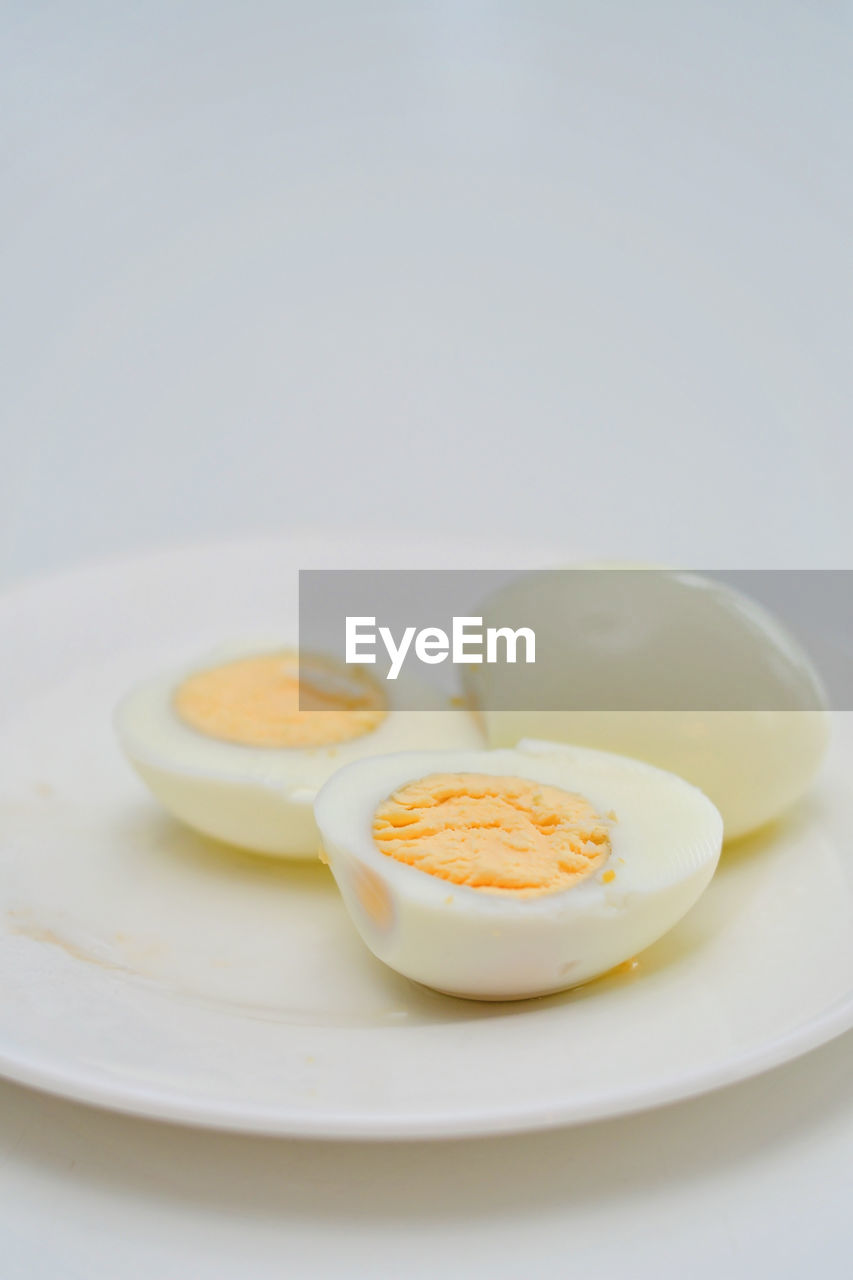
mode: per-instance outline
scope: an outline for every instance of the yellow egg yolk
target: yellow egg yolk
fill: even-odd
[[[200,733],[233,743],[255,747],[301,748],[329,746],[356,738],[376,729],[388,713],[382,691],[369,676],[359,671],[354,674],[329,660],[311,654],[300,659],[296,652],[288,651],[244,657],[191,675],[175,690],[174,709],[186,724]]]
[[[488,891],[525,896],[553,893],[573,886],[605,862],[611,851],[608,819],[601,817],[584,797],[522,778],[472,773],[433,774],[402,786],[376,808],[373,820],[373,838],[381,853],[447,881]]]

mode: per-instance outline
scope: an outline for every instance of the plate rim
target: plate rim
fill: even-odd
[[[593,1101],[519,1105],[503,1109],[492,1107],[483,1111],[412,1113],[406,1117],[331,1112],[323,1115],[303,1111],[265,1108],[200,1104],[132,1086],[96,1085],[83,1073],[55,1071],[23,1055],[10,1054],[0,1046],[0,1076],[43,1093],[113,1113],[211,1131],[250,1135],[333,1141],[396,1141],[487,1137],[562,1128],[639,1113],[702,1096],[761,1075],[795,1060],[853,1030],[853,993],[802,1024],[790,1035],[782,1035],[733,1060],[665,1078],[632,1091],[621,1090],[617,1098],[608,1093]]]

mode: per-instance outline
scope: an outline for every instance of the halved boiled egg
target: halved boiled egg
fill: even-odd
[[[487,1000],[516,999],[549,993],[584,983],[634,956],[671,928],[697,900],[714,874],[722,843],[722,818],[707,796],[681,778],[644,763],[592,749],[528,740],[511,750],[408,752],[358,761],[338,771],[316,796],[315,813],[326,857],[354,923],[368,947],[381,960],[405,976],[449,994]]]
[[[367,756],[411,748],[472,747],[481,745],[481,733],[469,712],[446,707],[436,695],[429,710],[402,710],[414,700],[402,681],[389,692],[361,668],[346,668],[321,655],[299,654],[294,650],[246,649],[221,653],[186,670],[167,673],[136,686],[118,706],[114,723],[125,754],[156,797],[175,816],[202,833],[257,852],[295,858],[316,856],[319,841],[312,808],[317,791],[340,766]],[[308,691],[312,710],[300,709],[300,687],[304,702]],[[418,695],[420,704],[426,706],[426,692]]]

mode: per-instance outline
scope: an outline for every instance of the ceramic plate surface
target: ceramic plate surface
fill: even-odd
[[[106,1107],[205,1126],[290,1135],[381,1138],[475,1134],[539,1128],[632,1111],[708,1090],[788,1060],[853,1026],[853,727],[839,716],[830,757],[814,792],[785,821],[727,851],[709,891],[676,929],[641,956],[636,968],[563,995],[511,1005],[476,1004],[432,994],[387,970],[362,947],[324,866],[283,864],[235,852],[184,830],[161,812],[118,754],[110,724],[114,703],[134,680],[162,666],[192,658],[224,640],[276,628],[289,639],[295,628],[296,569],[329,566],[507,566],[508,554],[449,545],[404,549],[305,539],[256,541],[195,548],[102,565],[16,588],[0,600],[3,676],[0,691],[0,1071],[21,1082]],[[536,566],[550,562],[515,553],[515,563]]]

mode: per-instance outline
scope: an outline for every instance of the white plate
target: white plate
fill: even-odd
[[[746,1077],[802,1053],[853,1025],[853,798],[853,735],[848,717],[840,717],[830,760],[813,795],[783,824],[727,852],[709,891],[679,927],[641,957],[637,969],[558,997],[511,1005],[481,1005],[439,996],[400,979],[366,953],[349,922],[325,867],[284,865],[232,852],[185,831],[162,814],[118,756],[109,722],[114,702],[132,680],[169,659],[188,657],[216,641],[271,627],[292,628],[296,568],[380,562],[376,546],[265,541],[181,551],[107,565],[20,588],[0,600],[3,673],[0,695],[0,1070],[16,1080],[103,1106],[196,1124],[278,1134],[379,1138],[489,1133],[551,1126],[653,1106]],[[508,563],[507,555],[444,547],[384,550],[386,564]]]

